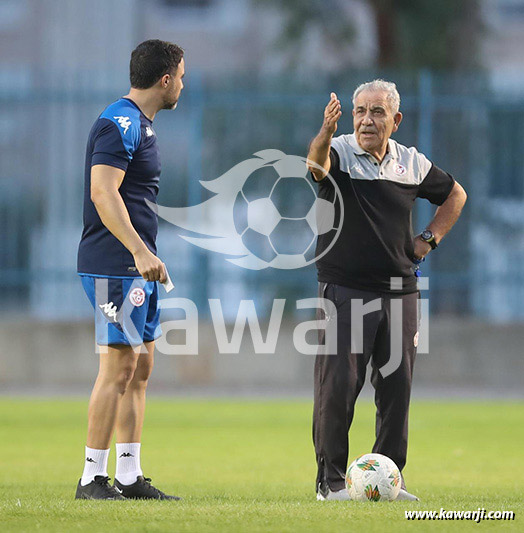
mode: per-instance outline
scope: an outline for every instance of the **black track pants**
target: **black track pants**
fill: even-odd
[[[334,492],[344,488],[344,479],[348,458],[348,433],[353,419],[355,403],[364,383],[367,365],[371,358],[372,373],[371,381],[375,389],[376,419],[376,440],[372,451],[390,457],[402,471],[406,463],[408,428],[408,417],[413,368],[416,352],[416,336],[418,328],[418,293],[395,295],[358,290],[332,284],[319,283],[319,296],[331,300],[335,305],[338,316],[325,318],[337,320],[337,353],[333,355],[317,354],[314,375],[314,394],[313,437],[318,467],[317,485],[325,481]],[[359,347],[357,339],[352,339],[352,299],[361,300],[356,307],[378,299],[380,303],[380,310],[365,314],[362,321],[354,312],[354,322],[361,322],[362,335],[356,335],[363,340]],[[398,348],[394,348],[396,360],[392,356],[392,346],[390,340],[392,332]],[[320,330],[320,344],[324,343],[324,331]],[[384,377],[386,368],[395,370]],[[320,311],[320,318],[324,318],[324,312]],[[389,360],[389,367],[384,366]],[[361,353],[355,353],[362,348]]]

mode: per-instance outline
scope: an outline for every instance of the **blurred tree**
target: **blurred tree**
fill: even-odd
[[[475,68],[480,65],[479,49],[484,30],[481,13],[481,0],[368,0],[374,11],[379,51],[377,60],[379,67],[405,67],[443,69]]]
[[[275,44],[277,48],[289,54],[288,67],[299,68],[303,51],[308,49],[308,42],[312,35],[316,34],[321,36],[323,42],[330,54],[329,59],[337,63],[342,67],[349,63],[347,59],[347,47],[352,43],[355,33],[353,22],[348,15],[347,0],[254,0],[255,5],[262,7],[271,7],[277,10],[284,18],[282,30]]]
[[[368,4],[373,11],[377,37],[377,66],[384,68],[418,68],[447,69],[474,68],[480,65],[479,49],[484,30],[481,13],[481,0],[361,0]],[[355,22],[351,17],[351,3],[344,0],[254,0],[257,6],[270,6],[279,10],[284,19],[282,30],[276,45],[297,59],[311,34],[317,32],[321,34],[329,51],[339,56],[339,69],[347,66],[355,57],[346,53],[356,34]]]

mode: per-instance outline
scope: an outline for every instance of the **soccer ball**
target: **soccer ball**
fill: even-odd
[[[336,206],[340,199],[338,189],[332,202],[317,197],[316,189],[307,177],[306,162],[304,158],[282,154],[282,158],[268,162],[250,174],[236,198],[234,209],[235,228],[247,249],[266,266],[277,268],[299,268],[315,261],[315,247],[316,237],[333,231],[333,239],[338,238],[340,222],[336,220]]]
[[[371,453],[360,456],[352,462],[348,469],[345,477],[347,490],[351,499],[357,501],[391,501],[396,499],[399,493],[401,485],[401,477],[399,469],[391,459],[381,454]]]

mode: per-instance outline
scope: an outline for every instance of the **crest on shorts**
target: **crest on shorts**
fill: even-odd
[[[132,304],[136,307],[138,307],[142,306],[145,301],[145,291],[141,288],[135,288],[130,291],[129,295],[129,299]]]

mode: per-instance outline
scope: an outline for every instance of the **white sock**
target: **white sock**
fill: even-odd
[[[143,475],[140,464],[140,455],[141,443],[116,443],[117,458],[115,478],[123,485],[132,485],[137,479],[137,477]]]
[[[107,466],[110,449],[105,450],[97,449],[93,449],[86,446],[85,449],[85,457],[86,455],[83,474],[81,480],[81,485],[84,486],[92,482],[95,476],[107,476]]]

